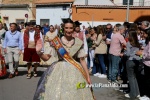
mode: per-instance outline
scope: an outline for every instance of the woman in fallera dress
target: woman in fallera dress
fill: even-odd
[[[43,65],[47,65],[45,66],[50,65],[54,62],[57,61],[58,61],[58,57],[57,53],[53,47],[51,46],[50,46],[49,42],[49,38],[51,40],[58,35],[56,34],[58,33],[56,33],[53,25],[50,25],[50,29],[46,34],[44,40],[44,54],[49,54],[51,51],[52,56],[51,57],[48,61],[45,61],[41,60],[40,64]]]
[[[60,39],[57,37],[56,36],[53,40],[49,39],[49,40],[54,47],[57,52],[59,56],[59,61],[57,61],[50,65],[50,66],[44,73],[38,83],[37,89],[34,96],[34,100],[94,100],[93,97],[93,95],[90,88],[82,88],[78,89],[77,86],[78,83],[82,83],[91,84],[91,80],[89,75],[86,63],[84,58],[85,56],[84,50],[83,47],[83,43],[80,39],[76,38],[73,38],[72,35],[74,29],[73,25],[73,21],[70,19],[66,19],[66,20],[64,23],[64,30],[65,36],[61,37]],[[51,58],[52,54],[44,54],[41,52],[42,45],[41,40],[39,40],[36,47],[37,53],[39,54],[40,58],[46,61]]]

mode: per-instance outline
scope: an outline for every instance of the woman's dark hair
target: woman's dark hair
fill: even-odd
[[[92,29],[93,30],[96,32],[97,31],[93,28],[90,28],[90,33]]]
[[[51,25],[48,27],[53,27],[54,30],[54,27],[55,26]]]
[[[145,40],[146,45],[149,44],[150,40],[150,30],[148,30],[144,32],[148,35],[146,38],[146,42]]]
[[[125,28],[130,28],[130,23],[128,22],[124,22],[123,25]]]
[[[104,26],[100,25],[98,26],[97,27],[97,36],[100,34],[102,34],[103,37],[105,35],[104,30]]]
[[[64,24],[69,23],[74,24],[74,22],[69,18],[68,18],[64,20]]]
[[[133,30],[137,31],[138,29],[138,28],[137,24],[133,23],[131,25],[130,23],[130,27],[129,30]]]
[[[42,29],[43,28],[39,25],[36,25],[36,28],[40,27],[39,28],[41,31]]]
[[[130,44],[134,47],[136,47],[140,48],[140,46],[137,35],[137,32],[133,30],[132,30],[130,31],[129,32],[129,40]]]

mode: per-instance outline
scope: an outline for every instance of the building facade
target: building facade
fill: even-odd
[[[14,22],[18,23],[22,22],[31,21],[29,20],[34,20],[36,19],[35,12],[34,1],[28,0],[2,0],[2,2],[0,8],[0,14],[2,19],[2,23],[3,22],[7,24]],[[26,14],[26,18],[25,16]]]
[[[150,0],[130,0],[130,5],[135,6],[150,6]],[[119,6],[127,5],[127,1],[129,0],[113,0],[114,3]]]
[[[88,22],[92,26],[102,25],[110,23],[114,25],[117,23],[123,23],[127,21],[127,6],[125,5],[119,5],[119,3],[123,4],[123,0],[105,0],[105,2],[102,2],[98,3],[97,0],[91,0],[94,2],[89,2],[89,0],[86,1],[88,1],[88,5],[84,4],[76,3],[74,1],[74,4],[72,8],[73,9],[72,18],[74,21],[78,20],[84,24],[81,25],[89,26]],[[129,22],[137,22],[141,21],[146,20],[150,21],[150,6],[136,6],[130,5],[129,16]],[[113,5],[110,3],[105,3],[107,2],[112,2],[113,4]],[[85,1],[87,0],[83,0]],[[133,0],[129,0],[131,1]],[[97,1],[97,5],[96,3]]]
[[[126,20],[126,10],[127,12],[126,8],[128,7],[124,6],[89,6],[91,5],[86,6],[78,5],[77,7],[77,5],[73,7],[73,13],[72,17],[74,21],[77,20],[78,20],[84,24],[82,25],[88,26],[88,23],[86,22],[89,22],[91,26],[96,26],[102,24],[102,25],[105,24],[110,23],[114,25],[114,24],[119,23],[124,23]],[[129,16],[129,22],[137,22],[141,21],[146,20],[150,21],[150,9],[149,5],[148,7],[138,7],[132,6],[134,7],[130,7]]]
[[[46,1],[40,0],[36,2],[36,24],[43,26],[46,22],[47,23],[50,25],[57,25],[55,24],[60,25],[62,22],[62,20],[70,17],[70,18],[72,17],[71,14],[72,9],[71,8],[72,4],[74,0],[50,0],[52,1],[48,0],[44,0]]]

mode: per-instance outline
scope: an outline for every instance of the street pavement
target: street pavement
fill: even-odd
[[[26,79],[26,73],[27,75],[26,68],[27,67],[19,67],[19,76],[15,77],[16,78],[10,79],[6,78],[0,79],[0,100],[33,100],[34,93],[36,89],[37,84],[40,77],[45,70],[46,69],[41,67],[39,68],[38,69],[38,77],[33,77],[30,79]],[[93,88],[95,97],[96,97],[96,100],[129,100],[124,97],[124,94],[117,90],[114,89],[114,88],[102,87],[104,88]],[[102,79],[91,75],[92,83],[106,83],[104,84],[108,83],[106,79]]]

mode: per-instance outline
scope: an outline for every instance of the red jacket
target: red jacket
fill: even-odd
[[[25,30],[24,33],[24,38],[23,36],[24,40],[24,48],[28,48],[29,40],[29,30]],[[39,38],[40,40],[40,31],[36,29],[34,29],[35,31],[34,39],[35,43],[35,46],[38,40]]]

